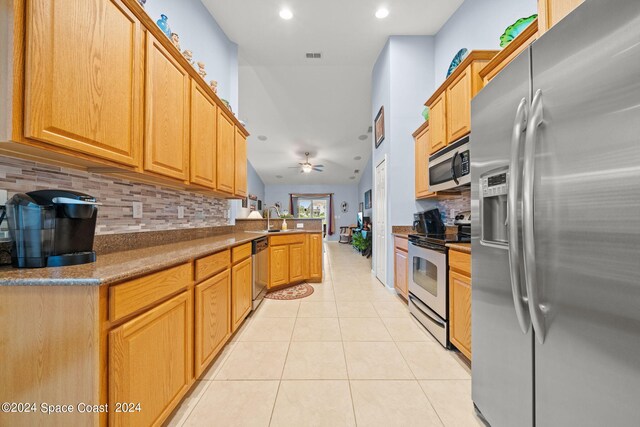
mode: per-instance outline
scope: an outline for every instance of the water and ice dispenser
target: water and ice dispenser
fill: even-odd
[[[482,233],[480,238],[484,243],[498,245],[508,245],[508,215],[507,200],[509,176],[508,170],[503,169],[497,172],[494,170],[480,177],[480,181]]]

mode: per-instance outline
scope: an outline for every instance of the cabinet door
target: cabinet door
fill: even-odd
[[[144,168],[149,171],[185,181],[189,179],[189,150],[190,78],[187,71],[176,61],[154,37],[148,33],[147,39],[145,116],[145,155]]]
[[[556,24],[584,1],[585,0],[538,0],[539,26],[540,35],[541,34]]]
[[[281,245],[279,246],[271,246],[269,249],[269,259],[270,273],[269,288],[284,285],[289,283],[289,245]]]
[[[25,136],[67,149],[130,166],[139,166],[142,153],[142,39],[141,24],[120,0],[32,0],[27,9],[26,26],[27,36],[25,64]]]
[[[303,275],[305,280],[309,280],[310,278],[310,235],[306,233],[304,241],[304,266],[303,264],[304,271]]]
[[[467,358],[471,359],[471,282],[470,278],[451,271],[449,276],[450,306],[450,340]]]
[[[446,107],[445,102],[446,94],[444,91],[433,103],[430,107],[430,120],[431,135],[429,149],[429,154],[432,154],[443,148],[447,145],[447,138]]]
[[[310,260],[309,259],[310,267],[310,279],[312,279],[321,281],[323,276],[323,247],[322,234],[311,234],[309,240],[310,238],[310,248],[309,252]]]
[[[394,285],[396,289],[404,298],[408,298],[408,257],[407,253],[401,250],[395,249],[394,278]]]
[[[199,377],[225,344],[231,333],[230,315],[231,307],[231,276],[228,269],[195,287],[195,376]]]
[[[115,329],[109,334],[109,401],[111,410],[109,416],[110,425],[127,425],[142,426],[159,425],[171,412],[188,390],[193,380],[192,368],[193,358],[192,351],[193,321],[191,292],[184,292],[177,296]],[[115,402],[131,402],[140,404],[140,411],[128,412],[115,412]]]
[[[235,126],[233,122],[227,115],[222,108],[218,108],[217,133],[217,190],[230,194],[234,194],[235,168]]]
[[[235,133],[235,194],[240,197],[247,197],[247,143],[244,134],[236,128]]]
[[[191,126],[190,149],[190,182],[196,184],[212,189],[216,189],[216,131],[217,109],[216,105],[198,84],[192,81],[191,100]]]
[[[472,90],[471,67],[467,67],[467,69],[458,76],[446,89],[447,138],[447,142],[450,143],[462,137],[470,132],[471,116],[471,92]]]
[[[429,157],[430,131],[429,126],[415,138],[415,187],[416,199],[426,198],[434,194],[429,191],[429,182],[428,167]]]
[[[304,262],[305,256],[304,252],[305,248],[304,242],[290,245],[289,250],[289,283],[299,282],[304,280]]]
[[[232,305],[232,327],[233,331],[237,330],[251,310],[252,306],[252,260],[249,258],[232,267],[232,291],[231,295]]]

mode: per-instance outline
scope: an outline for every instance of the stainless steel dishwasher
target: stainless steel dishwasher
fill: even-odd
[[[267,237],[263,237],[252,241],[252,263],[253,267],[252,278],[253,285],[252,288],[253,310],[255,310],[262,301],[266,292],[268,280],[268,250],[269,246]]]

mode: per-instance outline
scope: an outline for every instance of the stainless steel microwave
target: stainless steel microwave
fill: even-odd
[[[439,192],[453,189],[470,184],[470,166],[469,143],[469,136],[466,136],[429,157],[428,173],[429,181],[429,190],[433,192]]]

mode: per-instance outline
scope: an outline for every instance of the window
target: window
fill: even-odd
[[[305,199],[299,198],[297,203],[298,215],[299,218],[319,218],[326,219],[327,207],[328,201],[325,199]]]

